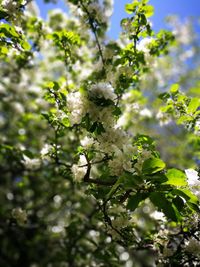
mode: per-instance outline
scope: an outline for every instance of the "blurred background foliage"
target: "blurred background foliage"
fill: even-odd
[[[189,264],[199,262],[198,256],[181,250],[181,245],[195,233],[198,237],[198,220],[193,213],[189,223],[180,232],[173,221],[166,227],[166,222],[148,199],[132,214],[126,210],[124,204],[118,205],[119,197],[114,198],[111,207],[108,212],[114,223],[114,229],[105,224],[105,214],[100,212],[101,197],[107,195],[110,189],[99,186],[75,183],[71,173],[72,162],[77,161],[80,138],[84,133],[77,127],[70,127],[67,115],[66,95],[80,86],[84,92],[88,78],[93,81],[101,81],[102,77],[112,81],[119,93],[123,93],[120,107],[122,113],[117,124],[134,136],[141,135],[150,136],[155,140],[156,148],[168,167],[181,169],[194,168],[198,169],[200,157],[199,151],[200,139],[198,104],[195,109],[191,103],[191,98],[200,99],[200,55],[199,38],[193,27],[193,21],[188,20],[183,23],[176,16],[167,18],[172,31],[172,36],[162,31],[155,37],[161,41],[151,44],[151,37],[146,41],[138,40],[138,58],[133,63],[131,70],[125,60],[132,55],[133,47],[129,48],[127,21],[122,22],[122,33],[118,40],[111,40],[106,37],[109,16],[103,21],[97,18],[95,31],[104,47],[102,52],[105,59],[106,73],[100,64],[100,51],[96,51],[96,42],[88,28],[90,22],[84,17],[82,21],[76,17],[78,11],[76,5],[79,1],[66,1],[72,13],[68,14],[56,9],[49,12],[46,22],[39,15],[35,1],[21,1],[2,1],[0,11],[1,22],[0,29],[0,98],[0,166],[1,170],[0,189],[1,206],[0,211],[0,266],[9,267],[19,266],[28,267],[46,266],[50,267],[81,266],[198,266]],[[113,9],[109,1],[103,1],[105,10]],[[125,62],[118,68],[118,53]],[[144,39],[150,30],[143,31]],[[140,73],[132,74],[138,68]],[[120,88],[125,88],[124,92],[120,92]],[[188,230],[191,225],[192,232]]]

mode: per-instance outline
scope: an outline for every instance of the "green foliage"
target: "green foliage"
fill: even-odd
[[[167,184],[177,186],[187,186],[186,176],[182,171],[175,169],[169,169],[166,174],[167,179],[169,179],[164,183]]]
[[[0,199],[2,204],[0,210],[0,243],[1,247],[0,266],[81,266],[147,266],[151,261],[153,266],[183,266],[199,264],[199,259],[189,247],[190,238],[199,240],[199,177],[197,165],[200,157],[199,123],[200,115],[199,85],[196,79],[199,69],[187,73],[188,77],[174,80],[172,70],[167,70],[174,58],[176,49],[184,50],[170,31],[162,30],[155,34],[151,28],[150,18],[154,12],[153,6],[149,5],[147,0],[135,1],[125,5],[125,10],[130,16],[121,20],[122,32],[118,40],[109,40],[106,34],[112,7],[111,1],[87,1],[71,0],[66,2],[71,14],[66,14],[62,11],[50,11],[46,21],[40,18],[32,1],[2,1],[0,11],[0,58],[1,62],[0,75],[0,166],[2,173],[0,188]],[[155,80],[163,74],[154,69],[157,67],[165,70],[170,79],[164,78],[166,85],[160,86]],[[169,251],[170,245],[175,238],[179,245]],[[185,86],[188,78],[194,83],[190,86]],[[172,125],[165,124],[167,120],[176,122]],[[192,51],[199,51],[194,45]],[[180,146],[180,142],[188,144]]]
[[[172,202],[168,200],[166,194],[159,192],[154,192],[150,194],[150,199],[155,206],[167,216],[167,218],[172,220],[173,221],[178,222],[181,218],[181,217],[178,211]]]
[[[165,163],[161,160],[158,158],[150,158],[146,160],[145,160],[142,167],[142,170],[144,174],[151,174],[156,173],[164,169],[165,167]]]

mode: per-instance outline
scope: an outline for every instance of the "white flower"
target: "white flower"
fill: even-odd
[[[192,192],[200,199],[200,177],[198,176],[198,172],[192,169],[189,169],[185,170],[186,175],[188,179],[188,183],[190,187]]]
[[[123,150],[126,155],[130,156],[137,153],[137,147],[135,147],[130,144],[124,144],[123,146]]]
[[[21,162],[24,164],[26,168],[26,169],[31,170],[35,170],[39,168],[41,164],[40,159],[32,159],[24,155],[23,156],[24,160]]]
[[[12,217],[16,219],[16,221],[20,224],[24,224],[27,220],[27,215],[26,211],[21,209],[21,207],[17,207],[19,208],[14,208],[12,211]]]
[[[149,46],[153,40],[153,38],[145,38],[141,40],[138,45],[137,48],[139,51],[143,51],[144,53],[148,53],[149,51]]]
[[[74,178],[75,181],[80,182],[81,182],[85,175],[87,171],[87,166],[83,166],[87,164],[87,163],[86,159],[84,155],[81,155],[79,159],[79,160],[78,164],[74,164],[72,167],[72,171]]]
[[[140,172],[141,174],[143,164],[145,160],[151,157],[152,156],[151,151],[149,151],[145,149],[141,152],[143,153],[139,155],[137,160],[137,164],[136,162],[134,166],[139,174]]]
[[[18,102],[13,102],[12,105],[13,108],[16,113],[20,114],[24,113],[24,108],[22,104]]]
[[[76,164],[75,163],[72,167],[72,171],[74,178],[75,181],[80,182],[83,178],[86,172],[86,168],[84,167],[80,167]]]
[[[147,108],[143,108],[145,109],[140,110],[139,114],[143,117],[151,118],[152,116],[152,112]]]
[[[82,96],[80,92],[72,92],[67,95],[67,105],[70,113],[69,118],[70,122],[72,125],[77,124],[79,124],[86,113],[87,109],[87,102],[84,96]]]
[[[113,107],[104,107],[106,108],[101,108],[101,110],[99,110],[99,114],[98,115],[99,121],[103,123],[104,128],[109,129],[109,128],[114,126],[115,122],[115,119],[112,113],[113,111]]]
[[[88,137],[89,136],[85,136],[80,142],[83,147],[87,148],[91,147],[94,143],[94,140],[93,139]]]
[[[166,258],[171,256],[175,253],[173,249],[165,247],[164,246],[163,253],[163,257],[165,257]]]
[[[14,12],[17,8],[19,4],[18,5],[17,1],[9,0],[3,0],[1,4],[3,8],[4,8],[11,12]]]
[[[90,91],[89,91],[92,97],[98,98],[102,98],[102,97],[106,99],[109,99],[113,101],[115,100],[117,96],[116,95],[114,92],[114,90],[112,86],[108,83],[102,83],[104,82],[96,84],[95,84],[91,86]]]
[[[112,161],[111,159],[108,164],[111,170],[112,174],[117,176],[122,174],[124,170],[131,172],[133,171],[132,164],[132,163],[127,155],[120,150],[117,146],[113,146],[114,153],[114,157]]]
[[[103,53],[104,59],[112,59],[114,55],[114,50],[110,48],[106,48]]]
[[[104,23],[106,22],[106,18],[100,5],[98,4],[100,3],[90,3],[87,8],[88,8],[89,13],[94,16],[95,16],[95,18],[99,21],[97,22]]]
[[[156,115],[156,119],[160,120],[159,121],[160,126],[164,126],[169,124],[171,121],[170,117],[169,119],[167,115],[168,114],[163,113],[162,111],[158,111],[158,113]]]
[[[48,144],[45,144],[43,148],[42,148],[40,152],[42,160],[43,159],[49,159],[50,158],[49,153],[53,152],[52,151],[52,146]]]
[[[164,212],[155,211],[154,212],[150,214],[151,218],[155,219],[156,220],[166,221],[166,219],[163,213]]]
[[[200,182],[198,174],[198,172],[193,169],[186,169],[185,172],[188,180],[188,184],[191,186],[200,186]]]
[[[193,238],[190,238],[188,242],[186,244],[185,250],[190,253],[198,257],[200,257],[200,242]]]

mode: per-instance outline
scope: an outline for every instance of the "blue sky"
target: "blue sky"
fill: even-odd
[[[155,9],[155,14],[151,19],[153,23],[153,30],[157,31],[167,26],[164,21],[165,17],[170,14],[177,14],[183,21],[187,16],[192,16],[195,18],[200,18],[200,0],[150,0],[148,3],[153,5]],[[130,0],[114,0],[114,11],[111,22],[111,28],[109,32],[109,36],[116,39],[120,30],[120,20],[128,15],[124,12],[124,4],[133,2]],[[66,11],[66,6],[62,0],[58,0],[58,4],[44,4],[42,0],[35,0],[39,6],[42,18],[45,18],[48,10],[55,8],[55,7],[60,8]]]

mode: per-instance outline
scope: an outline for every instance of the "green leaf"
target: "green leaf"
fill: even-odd
[[[179,211],[183,210],[184,206],[184,202],[182,198],[180,196],[176,196],[173,200],[173,203]]]
[[[136,144],[143,146],[155,147],[154,146],[154,140],[150,137],[147,135],[143,135],[137,134],[135,140],[136,138]]]
[[[23,150],[23,154],[28,157],[28,158],[33,159],[34,157],[33,153],[29,150]]]
[[[100,122],[98,123],[97,124],[97,128],[96,126],[95,133],[96,135],[100,135],[100,134],[105,132],[105,130],[102,123]]]
[[[154,7],[151,5],[147,5],[146,7],[145,5],[144,12],[145,10],[145,15],[147,18],[152,16],[154,13]]]
[[[192,98],[190,101],[190,102],[187,108],[187,112],[189,113],[193,113],[197,110],[200,105],[200,99],[198,98]]]
[[[64,118],[63,118],[61,122],[63,126],[68,127],[66,128],[70,127],[70,123],[68,118],[66,117]]]
[[[0,27],[0,37],[11,38],[13,37],[18,38],[19,36],[20,35],[16,32],[15,28],[8,24],[1,24]]]
[[[95,132],[96,128],[97,128],[98,122],[95,121],[91,126],[89,130],[91,133]]]
[[[186,202],[192,203],[193,204],[197,206],[199,211],[199,202],[198,197],[189,190],[187,189],[175,189],[170,192],[174,195],[178,195],[184,198]]]
[[[121,109],[117,106],[115,106],[113,113],[113,115],[118,116],[122,114],[122,113]]]
[[[164,169],[166,165],[165,164],[161,159],[157,158],[152,158],[145,160],[142,167],[142,172],[145,174],[151,174],[156,173]]]
[[[161,173],[156,173],[158,174],[152,175],[148,178],[149,177],[146,177],[147,179],[154,183],[163,183],[167,181],[167,176],[166,178],[165,174]]]
[[[150,197],[151,202],[160,210],[167,216],[167,218],[171,219],[173,221],[178,222],[180,219],[180,215],[178,211],[175,206],[174,206],[172,202],[171,202],[167,199],[165,194],[160,192],[153,192],[152,194],[151,192],[149,199]]]
[[[139,3],[137,0],[135,0],[134,3],[129,3],[125,5],[125,11],[129,14],[131,14],[135,12],[137,7]]]
[[[162,93],[157,96],[164,101],[166,101],[170,96],[170,94],[166,92]]]
[[[23,49],[28,50],[30,50],[31,46],[26,40],[22,40],[20,43]]]
[[[3,10],[1,8],[0,10],[0,19],[4,19],[10,16],[9,15],[9,14]]]
[[[120,177],[112,187],[111,189],[106,196],[106,199],[109,199],[116,191],[119,186],[123,183],[124,177]]]
[[[149,195],[149,193],[136,193],[136,194],[130,197],[127,204],[127,209],[131,210],[132,211],[133,211],[139,206],[140,202],[141,202],[146,199]]]
[[[169,169],[166,174],[167,179],[169,179],[163,184],[167,184],[177,186],[187,186],[187,181],[186,176],[182,171],[172,168],[173,169]]]
[[[179,84],[173,84],[172,86],[171,84],[170,91],[173,95],[174,94],[178,93],[179,89]]]
[[[127,189],[131,189],[136,188],[143,183],[143,179],[139,176],[131,174],[133,173],[125,172],[122,177],[123,177],[123,188]]]
[[[182,115],[182,117],[181,115],[177,121],[177,124],[181,124],[192,121],[194,119],[190,117],[187,115]]]

